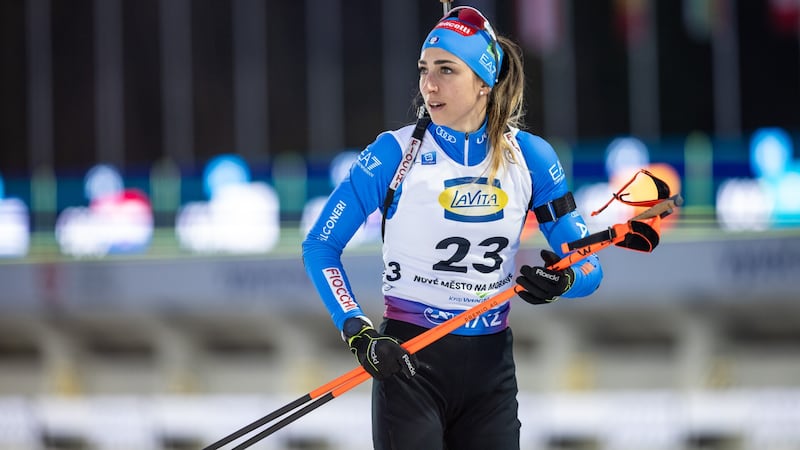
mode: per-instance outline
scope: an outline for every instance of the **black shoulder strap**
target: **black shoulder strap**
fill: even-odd
[[[431,120],[424,109],[424,107],[421,107],[414,131],[390,184],[383,204],[381,231],[382,239],[385,233],[385,228],[386,216],[389,208],[393,202],[395,193],[405,177],[411,169],[413,165],[425,134],[426,129]]]

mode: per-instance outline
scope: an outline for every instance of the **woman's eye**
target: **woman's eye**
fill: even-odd
[[[441,67],[441,73],[445,74],[449,74],[453,73],[453,71],[450,67],[446,67],[445,65],[445,67]]]
[[[418,67],[418,72],[420,75],[427,74],[427,68],[425,67]]]

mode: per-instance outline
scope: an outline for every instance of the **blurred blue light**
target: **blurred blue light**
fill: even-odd
[[[649,151],[646,145],[639,139],[632,137],[621,137],[613,140],[607,147],[605,157],[605,162],[606,172],[609,178],[619,175],[625,177],[639,169],[648,165],[650,161]]]
[[[750,157],[751,167],[754,173],[757,178],[778,178],[784,175],[789,169],[792,150],[791,140],[787,132],[777,127],[763,128],[756,131],[751,139],[750,148]]]
[[[251,177],[249,168],[246,162],[239,155],[225,154],[215,157],[206,165],[203,176],[203,182],[204,190],[208,198],[212,198],[222,187],[233,184],[244,184],[249,183]]]
[[[86,198],[90,201],[110,196],[119,194],[124,188],[122,177],[118,170],[112,166],[105,164],[99,164],[92,167],[87,173],[84,179],[84,187]]]

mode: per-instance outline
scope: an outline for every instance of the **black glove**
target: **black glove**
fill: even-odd
[[[356,357],[358,361],[371,376],[379,380],[387,379],[400,371],[408,379],[416,373],[417,361],[416,357],[403,348],[395,338],[381,334],[365,321],[358,317],[347,319],[344,325],[343,334],[352,352]]]
[[[523,264],[520,271],[521,275],[515,280],[526,290],[518,292],[518,295],[527,302],[536,305],[554,302],[561,295],[570,289],[574,280],[574,273],[572,269],[568,268],[562,271],[554,271],[542,266],[531,267]],[[553,252],[548,250],[542,250],[540,254],[544,262],[544,266],[549,266],[556,263],[560,260],[559,256]]]

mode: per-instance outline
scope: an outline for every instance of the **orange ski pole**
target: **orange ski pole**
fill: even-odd
[[[233,450],[241,450],[247,448],[333,399],[354,388],[370,378],[369,374],[359,365],[350,371],[328,382],[252,423],[206,447],[202,450],[214,450],[296,409],[293,413],[235,447]],[[553,270],[563,270],[605,248],[622,242],[628,233],[634,232],[630,222],[661,218],[671,213],[674,208],[681,205],[683,200],[680,195],[675,195],[644,211],[625,223],[616,224],[605,231],[593,234],[577,241],[593,241],[576,248],[570,247],[570,243],[565,243],[562,248],[572,250],[560,260],[547,267]],[[435,326],[403,343],[402,346],[412,354],[417,352],[487,312],[502,305],[523,289],[519,284],[515,285]]]

